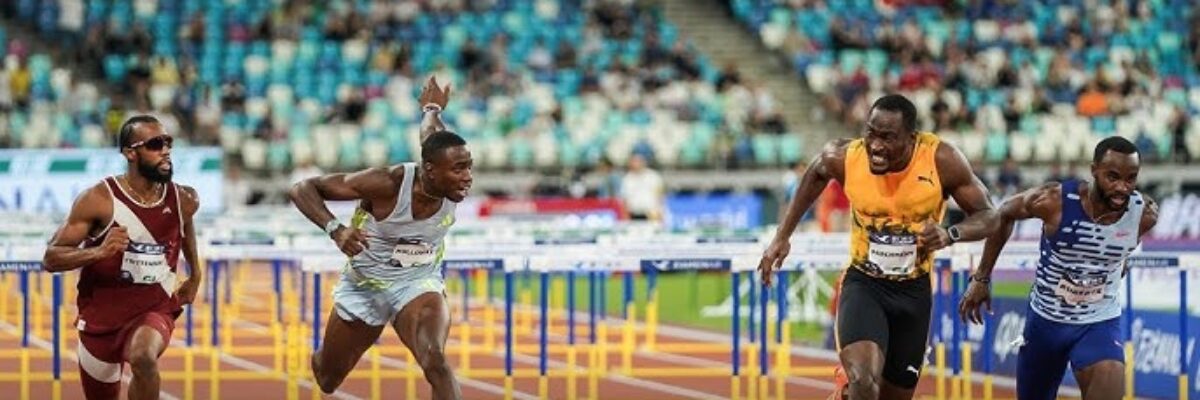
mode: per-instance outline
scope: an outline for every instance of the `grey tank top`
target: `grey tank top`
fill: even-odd
[[[443,199],[441,208],[431,217],[421,220],[414,220],[412,212],[413,187],[416,175],[416,163],[405,163],[403,180],[394,209],[386,219],[378,221],[368,212],[360,208],[356,210],[352,222],[353,226],[363,229],[368,241],[368,249],[351,258],[347,272],[361,286],[385,288],[396,282],[414,281],[433,278],[441,279],[441,263],[444,252],[444,237],[455,221],[454,217],[456,204],[449,200]]]

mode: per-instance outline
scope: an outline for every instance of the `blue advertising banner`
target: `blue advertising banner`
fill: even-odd
[[[1200,396],[1200,379],[1196,375],[1200,368],[1200,359],[1195,352],[1200,324],[1200,317],[1193,315],[1189,317],[1188,338],[1182,338],[1179,313],[1175,310],[1166,311],[1154,310],[1135,310],[1128,325],[1130,332],[1126,332],[1134,348],[1134,388],[1138,397],[1157,398],[1178,398],[1178,384],[1182,360],[1187,361],[1191,391],[1189,397]],[[974,371],[983,372],[989,370],[997,375],[1015,377],[1020,339],[1027,319],[1028,303],[1026,299],[998,298],[993,300],[993,314],[987,329],[978,325],[957,324],[960,329],[966,329],[965,334],[968,342],[972,343],[972,367]],[[956,309],[952,308],[942,313],[935,324],[947,338],[952,337],[954,326],[952,318],[957,318]],[[1073,374],[1068,370],[1064,379],[1064,385],[1075,385]],[[948,363],[957,363],[958,357],[952,352],[948,351]]]
[[[741,195],[678,195],[668,197],[664,221],[668,228],[679,230],[716,228],[727,229],[746,229],[755,228],[761,225],[762,213],[762,200],[757,196],[749,194]]]

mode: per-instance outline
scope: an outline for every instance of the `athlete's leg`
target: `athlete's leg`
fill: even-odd
[[[876,400],[880,394],[886,350],[889,341],[886,315],[876,298],[876,289],[868,277],[855,270],[851,270],[845,275],[839,300],[836,325],[836,333],[839,349],[839,356],[848,380],[846,395],[851,400]]]
[[[1080,386],[1083,400],[1120,399],[1125,395],[1124,362],[1112,360],[1105,360],[1093,364],[1075,372],[1076,379]]]
[[[1032,310],[1028,310],[1026,323],[1019,346],[1016,378],[1017,390],[1017,398],[1024,400],[1051,400],[1055,399],[1067,366],[1069,348],[1061,342],[1072,335],[1071,327],[1046,320]]]
[[[422,369],[427,380],[432,387],[433,398],[437,400],[462,399],[461,390],[446,359],[444,351],[450,324],[450,312],[443,294],[438,292],[424,292],[405,304],[393,322],[393,327],[403,343],[407,346]]]
[[[927,274],[925,277],[903,282],[883,281],[877,284],[886,291],[880,293],[883,297],[882,304],[888,317],[889,344],[883,369],[883,383],[881,387],[880,399],[889,400],[908,400],[913,398],[925,362],[932,308],[932,288]]]
[[[96,335],[83,332],[79,332],[79,343],[77,350],[82,389],[86,400],[117,400],[121,390],[121,378],[123,366],[119,349],[119,336],[117,332],[103,335]]]
[[[124,359],[130,364],[132,375],[127,395],[130,400],[158,399],[160,391],[160,376],[157,361],[169,343],[174,325],[174,319],[166,314],[154,312],[146,313],[130,327],[132,331],[124,348]]]
[[[1088,325],[1085,333],[1075,344],[1069,355],[1084,400],[1103,399],[1119,399],[1125,394],[1123,350],[1120,340],[1119,318]]]
[[[336,309],[330,312],[323,340],[320,347],[312,357],[311,366],[316,380],[322,391],[327,394],[332,393],[338,388],[366,350],[372,346],[382,331],[383,326],[372,326],[359,319],[345,320],[338,313]]]
[[[129,400],[157,399],[159,395],[160,379],[157,363],[158,356],[165,348],[166,343],[161,333],[154,328],[146,325],[137,327],[130,337],[126,350],[126,359],[129,363],[132,374],[128,391]]]

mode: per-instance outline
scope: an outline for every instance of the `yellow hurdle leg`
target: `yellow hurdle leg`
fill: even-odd
[[[1125,362],[1125,400],[1134,400],[1134,367],[1135,369],[1134,361],[1134,348],[1132,342],[1126,342],[1124,346]]]
[[[1189,396],[1190,389],[1189,384],[1189,376],[1186,372],[1179,375],[1178,387],[1179,400],[1188,400]]]
[[[756,371],[756,357],[758,353],[756,343],[751,343],[746,346],[746,363],[744,368],[747,381],[747,391],[746,395],[747,399],[754,400],[758,399],[758,383]]]
[[[194,400],[194,395],[195,368],[194,363],[194,347],[190,346],[184,347],[184,387],[183,400]]]
[[[460,372],[464,375],[469,376],[471,369],[471,326],[469,322],[464,324],[460,324],[460,330],[461,334],[460,345],[461,349],[460,354]]]
[[[599,353],[597,345],[593,344],[588,346],[589,350],[589,362],[588,377],[589,381],[588,396],[588,400],[599,400],[598,391],[598,383],[601,370],[599,366]]]
[[[23,400],[30,400],[30,356],[28,348],[22,348],[20,352],[20,373],[21,373],[19,386],[20,398]]]
[[[608,368],[608,341],[607,324],[602,319],[598,324],[597,328],[598,330],[597,334],[598,348],[597,355],[601,371],[607,372]]]
[[[484,302],[484,330],[485,348],[488,353],[492,353],[496,351],[496,315],[495,307],[489,302]]]
[[[290,323],[287,328],[287,344],[286,384],[287,400],[299,400],[299,395],[298,379],[299,373],[299,353],[298,355],[297,327]],[[313,390],[318,390],[314,387]]]
[[[549,394],[549,386],[548,377],[542,374],[539,378],[539,399],[546,400],[550,399]]]
[[[52,400],[62,400],[62,384],[61,380],[54,380],[52,383]]]
[[[0,322],[9,323],[9,303],[12,291],[10,290],[9,277],[10,274],[4,273],[0,273]]]
[[[938,343],[935,347],[936,381],[935,388],[936,398],[939,400],[946,400],[946,349],[944,343]]]
[[[381,383],[381,361],[380,350],[378,346],[373,346],[371,349],[371,400],[382,400]]]
[[[277,373],[284,373],[284,354],[286,347],[283,336],[282,327],[279,322],[272,322],[271,327],[273,342],[273,370]]]
[[[759,384],[758,382],[759,390],[759,400],[769,400],[769,391],[770,385],[769,376],[763,375],[759,377]]]
[[[740,380],[740,376],[731,376],[731,393],[730,400],[739,400],[741,395]]]
[[[572,345],[567,348],[567,396],[568,400],[577,400],[577,373],[576,346]]]
[[[301,345],[299,346],[301,354],[298,364],[298,379],[308,376],[308,363],[314,350],[311,346],[311,343],[306,339],[312,337],[313,332],[310,326],[305,325],[300,339]],[[313,386],[318,388],[318,390],[311,390],[311,400],[321,400],[323,397],[319,388],[319,386]]]
[[[785,322],[782,327],[781,337],[781,343],[777,346],[776,357],[777,357],[775,370],[777,375],[776,392],[776,399],[781,400],[786,400],[786,380],[790,373],[791,360],[790,325]]]
[[[984,378],[984,382],[983,393],[984,400],[993,400],[993,378],[991,374],[987,374]]]
[[[973,396],[972,365],[972,361],[971,344],[964,342],[961,347],[962,351],[963,376],[962,379],[962,391],[964,400],[972,400]]]
[[[208,351],[210,351],[210,400],[220,400],[220,362],[219,355],[220,349],[214,347]]]
[[[622,354],[623,374],[629,376],[633,374],[633,354],[635,347],[635,336],[634,325],[636,321],[636,308],[632,303],[627,306],[628,319],[625,323],[622,350]]]
[[[506,376],[504,380],[504,400],[512,400],[514,396],[514,384],[512,376]],[[410,399],[415,399],[415,395],[408,397]],[[414,391],[415,393],[415,386]]]
[[[657,293],[652,293],[646,307],[646,319],[645,346],[647,350],[653,351],[656,344],[657,329],[658,321],[658,310]]]

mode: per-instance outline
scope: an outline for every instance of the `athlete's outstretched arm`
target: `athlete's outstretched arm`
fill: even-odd
[[[765,285],[770,285],[772,272],[779,269],[790,250],[790,238],[797,226],[800,219],[826,187],[830,180],[844,181],[846,147],[850,143],[850,139],[839,139],[826,144],[822,152],[811,161],[798,186],[786,213],[782,218],[772,241],[764,252],[758,268],[761,274]]]
[[[418,100],[423,111],[423,118],[421,122],[420,133],[420,142],[422,143],[432,134],[439,131],[445,131],[447,129],[440,117],[440,113],[447,105],[451,88],[448,84],[444,89],[439,86],[434,76],[431,76],[424,86]]]
[[[198,193],[192,187],[179,185],[179,193],[184,215],[184,228],[183,254],[190,268],[189,276],[175,292],[176,299],[182,304],[191,304],[201,284],[203,268],[199,263],[193,219],[200,206]]]
[[[937,149],[935,157],[938,172],[944,192],[949,194],[968,216],[955,227],[959,233],[958,241],[977,241],[990,236],[996,228],[999,216],[993,207],[986,188],[973,172],[964,155],[950,144],[942,142]],[[947,241],[940,243],[925,243],[931,251],[952,244]],[[949,235],[941,234],[942,240],[949,239]]]
[[[348,229],[339,223],[336,228],[330,228],[331,222],[336,222],[336,218],[324,202],[328,200],[363,200],[370,201],[395,196],[397,192],[397,184],[393,177],[393,172],[402,175],[402,171],[393,171],[383,167],[376,167],[353,173],[338,173],[309,178],[296,183],[289,191],[289,197],[297,209],[316,225],[329,233],[344,253],[352,256],[366,248],[366,238],[358,229]]]
[[[1043,221],[1044,229],[1055,230],[1059,222],[1056,212],[1060,207],[1061,184],[1054,182],[1026,190],[1015,195],[1002,203],[999,212],[999,223],[995,232],[986,239],[980,263],[971,274],[971,281],[960,305],[960,318],[981,324],[984,318],[980,312],[980,306],[985,305],[990,313],[991,308],[990,289],[990,278],[998,257],[1011,235],[1016,221],[1039,217]]]
[[[56,232],[49,242],[43,258],[43,269],[49,272],[59,272],[77,269],[96,262],[125,250],[129,241],[124,227],[112,227],[101,246],[86,248],[79,247],[94,227],[111,219],[112,210],[110,201],[102,183],[91,188],[81,194],[74,203],[65,222]]]

